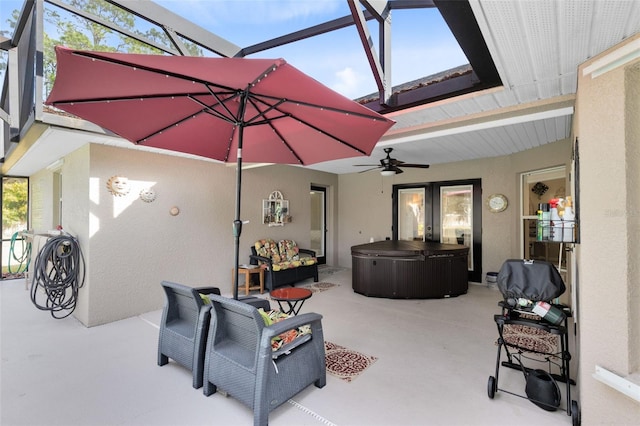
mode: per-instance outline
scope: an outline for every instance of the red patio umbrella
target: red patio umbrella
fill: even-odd
[[[239,242],[242,224],[240,217],[241,175],[242,161],[253,162],[307,165],[330,160],[359,156],[368,156],[379,139],[395,122],[333,91],[281,59],[212,58],[115,53],[74,50],[56,46],[57,68],[55,83],[46,103],[99,125],[134,143],[211,158],[225,162],[237,162],[236,207],[234,226],[235,250],[235,266],[234,299],[238,291]]]

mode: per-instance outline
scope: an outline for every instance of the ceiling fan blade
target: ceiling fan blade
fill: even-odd
[[[358,173],[363,173],[373,170],[379,169],[381,167],[377,166],[379,167],[375,167],[364,170],[359,171]]]
[[[354,165],[356,166],[371,167],[373,168],[358,172],[361,173],[371,170],[378,169],[382,169],[382,173],[386,176],[386,173],[392,172],[395,174],[400,174],[404,171],[399,167],[420,168],[429,168],[431,165],[423,164],[411,164],[389,157],[394,148],[385,148],[384,151],[387,156],[379,160],[380,165],[366,164]]]
[[[405,163],[400,166],[402,167],[419,168],[429,168],[430,166],[431,165],[421,164],[413,164]]]

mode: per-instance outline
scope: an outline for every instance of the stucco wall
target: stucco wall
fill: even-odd
[[[236,178],[235,167],[208,162],[122,149],[106,146],[88,144],[65,158],[63,169],[63,225],[66,230],[79,238],[88,266],[87,283],[80,293],[79,302],[74,315],[87,326],[98,325],[160,308],[164,299],[159,284],[161,280],[171,280],[193,286],[215,285],[228,294],[231,290],[231,272],[234,256],[234,242],[231,227],[235,214],[235,196]],[[251,221],[244,226],[241,238],[240,262],[248,262],[249,247],[258,238],[294,238],[302,248],[309,245],[310,187],[312,183],[328,187],[328,208],[335,209],[334,195],[337,191],[336,175],[283,166],[270,166],[243,170],[241,219]],[[283,227],[270,227],[261,223],[261,202],[274,190],[280,190],[289,201],[293,221]],[[131,189],[126,196],[113,196],[106,187],[107,180],[114,175],[128,177]],[[140,191],[149,186],[157,192],[157,199],[149,204],[139,198]],[[328,259],[334,259],[335,242],[328,248]],[[180,208],[180,214],[173,216],[169,213],[173,206]]]
[[[394,184],[417,183],[480,178],[482,182],[483,198],[482,223],[482,272],[498,271],[505,259],[516,257],[520,257],[519,222],[520,216],[520,187],[519,178],[521,173],[534,170],[569,164],[571,152],[571,145],[568,139],[512,155],[478,160],[433,165],[428,169],[405,169],[403,174],[383,178],[380,174],[375,171],[364,173],[354,173],[339,176],[339,219],[340,236],[339,255],[339,265],[351,268],[351,246],[368,242],[372,236],[376,241],[392,236],[392,188]],[[490,213],[484,201],[487,196],[494,193],[502,193],[509,199],[509,207],[503,213]]]
[[[639,233],[639,217],[638,165],[640,161],[638,143],[640,110],[638,69],[640,61],[617,68],[598,76],[583,75],[585,68],[602,57],[616,50],[621,46],[594,58],[580,67],[576,103],[575,134],[579,141],[580,163],[580,212],[581,242],[577,250],[578,274],[578,323],[580,366],[578,381],[584,424],[638,424],[640,417],[640,403],[599,382],[593,376],[596,364],[623,377],[638,371],[640,355],[638,348],[638,312],[640,304],[640,275],[637,268],[640,263],[640,251],[637,240]]]
[[[43,170],[35,174],[29,178],[30,190],[29,198],[30,200],[30,225],[31,229],[38,233],[53,229],[57,224],[53,224],[53,212],[51,207],[53,204],[53,173],[47,170]]]
[[[103,309],[94,297],[94,289],[89,284],[93,266],[91,262],[91,250],[89,226],[94,214],[89,196],[90,182],[87,178],[90,168],[90,145],[85,145],[67,156],[62,167],[62,191],[63,195],[61,224],[66,232],[77,238],[85,261],[86,278],[84,287],[78,292],[78,302],[74,314],[83,324],[90,324],[91,316]],[[54,208],[53,204],[49,207]]]

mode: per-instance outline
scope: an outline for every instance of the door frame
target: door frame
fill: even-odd
[[[425,212],[424,217],[425,241],[440,242],[441,231],[440,214],[440,188],[446,186],[469,185],[473,185],[473,270],[469,270],[469,281],[476,282],[482,282],[482,186],[481,179],[472,179],[430,182],[399,184],[393,185],[392,198],[392,236],[393,240],[398,240],[398,190],[403,189],[416,188],[425,189]]]
[[[324,254],[321,256],[316,256],[319,264],[326,264],[327,248],[327,192],[327,188],[322,186],[311,184],[310,191],[314,192],[318,192],[322,194],[323,199],[322,208],[323,206],[322,219],[321,230],[323,231],[321,234],[322,239],[321,244],[324,249]]]

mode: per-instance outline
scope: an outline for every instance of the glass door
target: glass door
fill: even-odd
[[[470,248],[468,262],[469,270],[474,270],[473,257],[473,185],[458,185],[456,186],[440,186],[440,221],[441,225],[440,242],[446,244],[454,244],[463,245]]]
[[[398,190],[397,217],[397,227],[398,231],[397,236],[397,240],[414,240],[425,241],[425,188],[407,188]],[[429,240],[431,235],[429,232]]]

